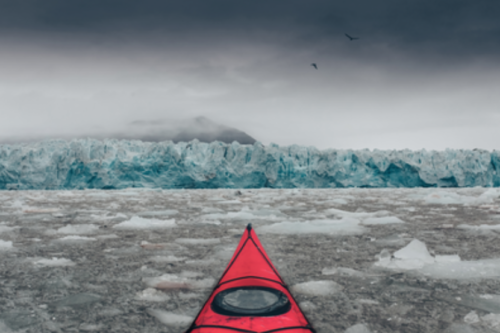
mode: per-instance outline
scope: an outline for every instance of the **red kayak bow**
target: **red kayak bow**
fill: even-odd
[[[266,253],[250,224],[246,229],[234,254],[217,285],[191,326],[185,333],[229,333],[233,332],[254,333],[270,333],[274,332],[293,333],[314,333],[315,331],[301,310]]]

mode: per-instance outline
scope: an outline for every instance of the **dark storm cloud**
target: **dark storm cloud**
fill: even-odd
[[[244,39],[256,32],[283,35],[290,47],[304,47],[326,52],[338,41],[347,41],[344,32],[360,37],[355,47],[360,48],[357,56],[377,56],[383,50],[400,52],[409,57],[436,56],[451,60],[455,58],[484,57],[496,56],[499,51],[500,23],[500,2],[489,0],[449,0],[371,1],[367,0],[349,1],[267,1],[199,0],[177,1],[153,0],[138,1],[134,0],[102,0],[98,1],[78,0],[44,0],[0,1],[0,33],[31,32],[62,33],[67,38],[75,38],[80,34],[94,34],[111,33],[110,38],[115,38],[112,33],[133,32],[135,36],[153,31],[162,31],[181,40],[195,34],[210,34],[212,39]]]
[[[157,0],[30,0],[10,1],[0,0],[0,141],[24,140],[43,137],[95,137],[140,138],[157,141],[164,139],[171,119],[189,119],[202,115],[217,123],[237,129],[265,143],[313,145],[319,147],[368,148],[497,148],[495,136],[500,119],[498,113],[500,76],[500,2],[481,0],[382,0],[325,1],[283,0],[278,1],[194,0],[177,1]],[[345,33],[361,39],[350,42]],[[181,126],[167,134],[181,133]]]

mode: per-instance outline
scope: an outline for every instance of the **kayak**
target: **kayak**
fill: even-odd
[[[233,332],[254,333],[271,333],[275,332],[292,333],[314,333],[312,326],[289,291],[287,286],[270,260],[251,225],[249,223],[233,256],[213,291],[190,327],[185,333],[229,333]]]

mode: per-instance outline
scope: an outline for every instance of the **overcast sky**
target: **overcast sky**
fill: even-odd
[[[181,1],[159,0],[32,0],[14,1],[0,0],[0,141],[52,136],[102,135],[134,130],[134,123],[175,120],[203,116],[222,124],[240,129],[265,144],[300,145],[344,149],[428,149],[465,148],[500,149],[500,0],[354,0],[350,1],[290,0],[187,0]],[[350,42],[345,33],[361,39]]]

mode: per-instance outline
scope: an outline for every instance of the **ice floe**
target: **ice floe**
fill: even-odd
[[[434,278],[441,279],[447,279],[462,280],[473,279],[500,278],[500,259],[487,259],[472,261],[462,261],[458,255],[440,255],[432,256],[427,249],[426,245],[421,241],[414,239],[405,247],[397,251],[391,256],[387,250],[383,250],[379,256],[379,261],[374,264],[377,267],[405,271],[410,271]]]
[[[7,250],[13,248],[13,242],[11,241],[6,241],[0,240],[0,250]]]
[[[96,232],[100,229],[97,225],[91,224],[80,224],[76,225],[68,225],[64,227],[59,228],[56,233],[63,234],[91,234]]]
[[[95,241],[98,239],[91,237],[82,236],[74,235],[70,235],[68,236],[62,237],[55,240],[59,242],[70,243],[87,242],[91,241]]]
[[[365,325],[360,323],[350,327],[344,332],[346,333],[371,333],[371,332]]]
[[[310,281],[296,284],[291,287],[292,291],[297,293],[302,294],[313,296],[326,296],[334,294],[342,290],[342,286],[333,281],[327,280],[321,280],[317,281]]]
[[[176,226],[175,219],[164,220],[154,219],[148,219],[142,218],[138,216],[133,216],[130,220],[119,223],[113,226],[113,228],[121,230],[140,229],[138,230],[155,229],[166,229],[171,228]]]
[[[212,287],[215,281],[212,277],[201,279],[193,279],[199,274],[195,272],[193,277],[193,272],[184,272],[180,274],[182,275],[166,274],[158,277],[148,278],[143,278],[143,281],[147,286],[161,290],[167,290],[190,289],[206,289]]]
[[[148,288],[144,290],[136,293],[135,299],[138,300],[153,302],[162,302],[167,301],[171,299],[172,298],[163,292],[153,288]]]
[[[75,264],[74,262],[69,259],[53,257],[52,259],[46,259],[46,258],[34,260],[32,264],[39,266],[55,267],[62,266],[74,266]]]
[[[281,220],[287,216],[278,209],[271,209],[267,208],[252,210],[247,207],[243,207],[240,211],[223,213],[217,212],[211,213],[204,215],[200,216],[201,219],[212,220],[269,220]]]
[[[186,258],[182,257],[177,257],[173,255],[169,255],[167,256],[156,256],[150,257],[150,260],[154,262],[158,262],[171,263],[178,262],[186,260]]]
[[[164,324],[170,327],[177,328],[188,326],[194,319],[193,317],[187,316],[183,314],[178,314],[158,309],[147,309],[147,313],[154,317],[159,321]]]
[[[495,188],[486,190],[485,192],[478,196],[463,195],[452,191],[438,190],[433,191],[424,197],[424,202],[430,204],[453,204],[472,205],[476,205],[487,204],[491,203],[500,196],[500,190]]]
[[[211,245],[220,244],[221,242],[219,238],[209,238],[205,239],[201,238],[179,238],[174,241],[177,243],[185,245]]]
[[[2,223],[0,223],[0,233],[6,233],[11,232],[17,228],[14,227],[10,227]]]
[[[165,216],[176,215],[179,213],[178,210],[175,210],[171,210],[150,211],[145,211],[138,213],[138,216],[143,217]]]
[[[388,216],[386,217],[372,217],[364,219],[362,222],[363,225],[376,225],[391,224],[395,224],[404,223],[404,221],[403,221],[397,217],[393,216]]]
[[[369,230],[359,225],[359,220],[350,218],[344,218],[339,220],[333,220],[329,219],[321,220],[314,220],[302,222],[283,222],[262,226],[256,229],[258,233],[283,234],[287,235],[296,234],[317,234],[342,235],[350,235],[361,234]]]
[[[336,275],[341,276],[356,277],[361,278],[366,276],[366,274],[360,271],[355,270],[350,268],[340,267],[335,267],[333,268],[325,268],[322,270],[322,274],[325,275]]]
[[[462,229],[470,230],[474,231],[491,230],[500,230],[500,224],[487,225],[487,224],[476,225],[460,224],[462,225],[458,225],[457,228]]]

